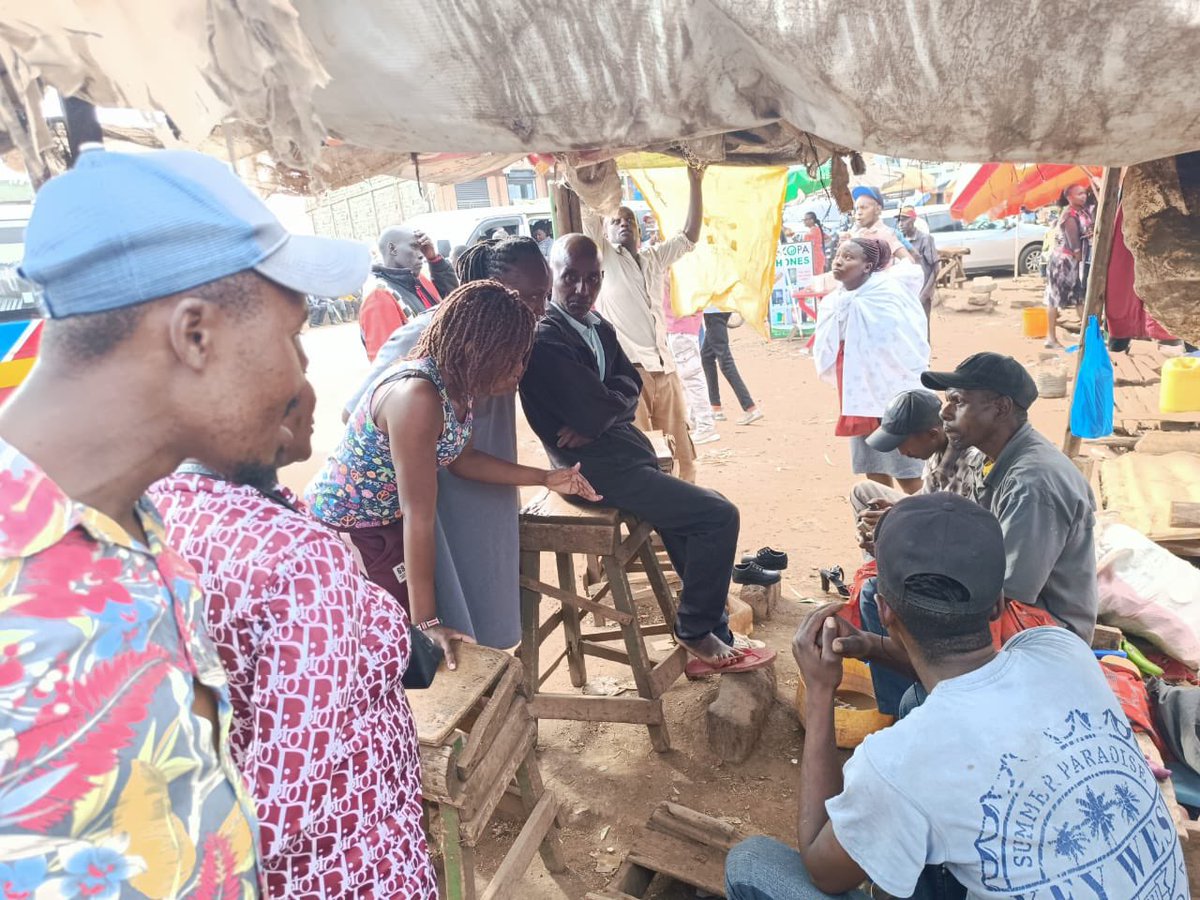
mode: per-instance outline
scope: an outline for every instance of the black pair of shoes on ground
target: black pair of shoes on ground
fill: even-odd
[[[743,556],[740,564],[734,566],[732,581],[738,584],[751,584],[765,586],[776,584],[781,580],[780,570],[788,568],[788,554],[765,547],[756,554]]]

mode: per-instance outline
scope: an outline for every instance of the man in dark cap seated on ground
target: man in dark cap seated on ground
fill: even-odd
[[[735,645],[725,608],[739,532],[738,509],[720,494],[662,472],[649,439],[633,424],[641,388],[640,374],[623,351],[613,326],[591,311],[604,278],[597,244],[585,235],[569,234],[556,240],[551,255],[552,301],[538,327],[528,367],[519,385],[523,412],[555,465],[578,465],[608,506],[619,508],[653,524],[660,533],[672,563],[683,582],[675,630],[676,638],[698,659],[689,664],[689,672],[746,670],[770,663],[775,653]],[[759,577],[777,582],[779,575],[758,570]]]
[[[1187,898],[1187,874],[1172,817],[1130,726],[1088,645],[1065,629],[1044,626],[1018,634],[996,651],[989,624],[1001,614],[1007,566],[1004,536],[995,517],[981,506],[946,492],[907,498],[881,519],[875,538],[879,568],[881,613],[892,637],[863,636],[826,606],[808,615],[795,636],[792,649],[806,687],[806,733],[800,770],[798,851],[766,836],[751,837],[730,850],[725,868],[729,900],[810,900],[890,896],[937,900],[1000,898]],[[861,656],[866,640],[891,645],[880,653],[908,660],[928,694],[926,702],[895,725],[867,737],[843,768],[834,733],[835,700],[845,656]],[[855,890],[869,878],[872,893]]]

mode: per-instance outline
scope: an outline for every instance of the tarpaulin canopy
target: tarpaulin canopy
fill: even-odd
[[[580,0],[458,0],[452,4],[417,0],[239,0],[238,4],[199,0],[88,2],[84,0],[0,0],[0,57],[12,86],[0,92],[0,123],[24,152],[31,151],[42,83],[104,105],[163,110],[186,143],[196,144],[230,121],[257,138],[283,163],[301,168],[318,166],[326,137],[384,155],[396,167],[416,153],[548,153],[655,148],[702,158],[818,164],[834,150],[864,150],[916,158],[1122,165],[1200,148],[1200,117],[1189,115],[1200,70],[1200,5],[1172,0],[1083,4],[1054,0],[1014,7],[989,0],[929,0],[865,4],[851,0],[647,0],[637,3],[597,3]]]
[[[972,167],[963,172],[951,201],[950,213],[953,217],[970,222],[982,215],[999,218],[1018,214],[1021,208],[1035,209],[1055,202],[1066,188],[1076,184],[1087,185],[1101,177],[1102,168],[1068,165],[1052,165],[992,163]]]

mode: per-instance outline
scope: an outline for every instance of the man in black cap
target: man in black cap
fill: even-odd
[[[1093,535],[1095,502],[1088,482],[1070,460],[1028,423],[1027,409],[1038,397],[1037,387],[1025,368],[1011,357],[985,351],[967,358],[952,372],[925,372],[921,382],[928,388],[945,391],[946,401],[941,414],[949,440],[957,447],[975,447],[993,461],[978,500],[995,514],[1003,529],[1007,561],[1004,589],[1006,598],[1040,608],[1089,642],[1096,622],[1098,599]]]
[[[766,836],[751,837],[729,851],[725,883],[729,900],[816,900],[830,896],[867,898],[857,887],[867,879],[891,896],[920,898],[1053,897],[1188,897],[1187,878],[1175,825],[1130,726],[1088,645],[1064,629],[1048,627],[1021,632],[996,651],[989,625],[1001,613],[1007,565],[1004,537],[997,519],[981,506],[949,493],[909,498],[881,519],[876,536],[882,614],[892,637],[863,636],[826,606],[808,615],[797,632],[792,649],[806,686],[805,739],[800,773],[798,851]],[[845,656],[866,656],[885,665],[908,665],[930,695],[922,706],[893,726],[868,736],[843,768],[834,733],[835,700]]]

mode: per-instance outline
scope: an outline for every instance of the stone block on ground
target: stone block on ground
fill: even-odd
[[[770,619],[781,597],[781,582],[769,586],[753,585],[741,585],[740,599],[752,608],[755,622],[762,622]]]
[[[754,613],[749,604],[734,596],[728,596],[727,601],[727,612],[729,619],[729,626],[732,631],[748,636],[753,633],[754,625]]]
[[[767,720],[776,692],[776,675],[773,662],[769,666],[748,672],[721,675],[717,697],[709,706],[706,715],[708,740],[711,751],[725,762],[741,763],[748,757],[757,743]]]

